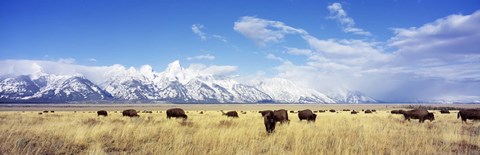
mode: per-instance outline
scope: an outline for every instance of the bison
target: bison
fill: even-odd
[[[123,116],[134,117],[139,117],[139,115],[138,115],[136,110],[132,109],[129,109],[125,110],[122,112]]]
[[[222,110],[221,113],[222,111],[222,115],[226,115],[228,117],[238,118],[239,117],[237,112],[235,111],[229,111],[226,113],[225,114]]]
[[[352,113],[350,114],[357,114],[358,112],[354,110],[350,112]]]
[[[334,112],[336,112],[336,110],[332,109],[328,110],[333,113]]]
[[[344,109],[341,111],[350,111],[350,109]]]
[[[323,113],[327,111],[324,110],[318,110],[319,113]]]
[[[171,117],[180,118],[187,119],[188,117],[185,113],[185,111],[183,109],[179,108],[171,108],[173,109],[169,109],[166,111],[167,117],[167,119],[170,119]]]
[[[200,111],[200,114],[204,114],[204,112],[202,111]]]
[[[274,116],[276,121],[281,123],[281,124],[285,123],[289,123],[290,121],[288,117],[288,115],[287,110],[283,109],[279,109],[279,110],[272,111],[274,112]]]
[[[275,130],[276,122],[275,116],[273,111],[269,110],[265,112],[264,119],[264,123],[267,133],[271,133]]]
[[[404,110],[393,110],[392,109],[391,114],[403,114]]]
[[[433,121],[435,118],[433,113],[429,113],[426,109],[416,109],[408,111],[403,111],[404,119],[410,121],[410,119],[419,119],[419,122],[422,123],[426,120],[429,119],[427,120]]]
[[[262,110],[264,111],[259,111],[260,114],[261,112],[262,117],[263,117],[270,112],[274,112],[271,110]]]
[[[450,114],[450,111],[447,109],[443,109],[439,111],[441,112],[439,113],[444,114]]]
[[[107,111],[103,110],[99,110],[98,112],[97,110],[97,116],[108,116],[108,115]]]
[[[307,122],[315,122],[317,115],[313,113],[310,109],[308,109],[304,110],[298,111],[298,116],[300,120],[300,121],[305,120],[307,120]]]
[[[372,112],[372,111],[368,109],[364,111],[364,113],[369,114],[373,113]]]
[[[295,113],[295,111],[290,111],[290,113]]]
[[[480,109],[463,109],[465,110],[460,110],[457,115],[457,119],[460,118],[463,120],[461,121],[467,123],[467,119],[476,120],[480,120]]]

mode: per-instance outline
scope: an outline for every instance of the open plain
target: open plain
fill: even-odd
[[[435,113],[435,120],[419,124],[418,120],[404,121],[403,116],[390,114],[390,109],[398,109],[400,105],[258,105],[239,104],[221,105],[158,105],[153,104],[131,105],[67,105],[2,105],[0,115],[0,154],[480,154],[480,121],[469,121],[463,124],[457,117],[457,111],[453,111],[449,114],[441,114],[436,110],[429,110]],[[314,123],[309,123],[299,120],[296,113],[289,113],[290,124],[278,124],[273,134],[266,133],[262,118],[257,110],[276,109],[282,108],[295,111],[304,109],[319,110],[335,109],[340,112],[315,113],[319,116]],[[186,109],[188,120],[176,119],[166,119],[165,109],[176,107]],[[140,117],[122,117],[121,109],[133,108],[139,111]],[[239,118],[228,118],[218,110],[236,110],[240,113]],[[108,110],[108,117],[97,117],[96,110]],[[478,108],[479,105],[437,105],[441,106],[457,106],[465,108]],[[363,113],[360,109],[377,109],[377,112],[370,114]],[[341,109],[360,110],[360,114],[353,115]],[[56,112],[39,114],[38,113],[45,110]],[[142,113],[143,110],[152,110],[152,113]]]

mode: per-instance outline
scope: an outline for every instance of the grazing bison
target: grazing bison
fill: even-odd
[[[247,114],[247,112],[240,112],[243,114]]]
[[[350,111],[350,109],[344,109],[341,111]]]
[[[441,112],[439,113],[444,114],[450,114],[449,110],[447,109],[443,109],[439,111]]]
[[[138,115],[136,110],[132,109],[129,109],[125,110],[122,112],[123,116],[134,117],[139,117],[139,115]]]
[[[298,111],[298,116],[300,120],[300,121],[305,120],[307,120],[307,122],[315,122],[317,116],[316,114],[312,114],[314,113],[309,109],[304,110]]]
[[[364,111],[364,113],[369,114],[373,113],[372,112],[372,111],[368,109]]]
[[[328,110],[331,112],[336,112],[336,110],[332,109]]]
[[[204,114],[203,110],[202,112],[201,110],[200,114]]]
[[[392,109],[391,114],[403,114],[404,110],[393,110]]]
[[[433,113],[429,113],[426,109],[416,109],[408,111],[403,111],[403,116],[404,114],[405,120],[411,121],[409,120],[412,119],[419,119],[419,122],[422,123],[426,120],[429,119],[427,120],[433,121],[435,118]]]
[[[48,113],[50,111],[43,111],[43,113]]]
[[[285,123],[289,123],[290,121],[288,117],[288,115],[287,110],[283,109],[279,109],[279,110],[272,111],[274,112],[274,116],[276,121],[281,123],[281,124]]]
[[[229,111],[226,113],[225,113],[222,111],[221,111],[223,115],[226,115],[228,117],[238,118],[239,117],[237,112],[235,111]]]
[[[267,133],[271,133],[275,130],[276,122],[275,116],[273,111],[269,110],[266,112],[265,113],[264,118],[264,122]]]
[[[322,113],[326,112],[326,110],[318,110],[318,112]]]
[[[376,112],[376,110],[374,109],[370,110],[373,112]]]
[[[103,110],[99,110],[98,112],[97,110],[97,116],[108,116],[108,115],[107,111]]]
[[[264,111],[259,111],[260,114],[261,112],[262,117],[263,117],[270,112],[274,112],[271,110],[262,110]]]
[[[295,113],[295,111],[290,111],[290,113]]]
[[[457,115],[457,119],[460,118],[463,120],[461,121],[467,123],[467,119],[476,120],[480,120],[480,109],[463,109],[465,110],[460,110]]]
[[[350,114],[357,114],[358,112],[354,110],[350,112],[352,113]]]
[[[40,112],[39,111],[38,115],[42,115],[44,113]]]
[[[180,108],[171,108],[173,109],[169,109],[166,111],[167,117],[169,120],[171,117],[180,118],[186,119],[189,117],[186,115],[184,110]]]

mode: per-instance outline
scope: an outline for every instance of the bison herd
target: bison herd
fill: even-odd
[[[308,122],[315,122],[317,116],[316,112],[326,112],[326,110],[313,111],[309,109],[301,110],[296,112],[294,111],[288,111],[284,109],[277,110],[264,110],[259,112],[263,118],[265,126],[267,133],[272,133],[275,129],[276,123],[278,122],[282,124],[286,123],[289,124],[288,112],[293,113],[297,113],[298,117],[300,121],[305,120]],[[435,117],[433,113],[425,109],[416,109],[412,110],[391,110],[390,113],[395,114],[403,115],[404,119],[410,121],[410,119],[418,119],[420,123],[423,123],[425,120],[434,121]],[[457,119],[461,118],[462,122],[466,122],[468,119],[473,120],[480,120],[480,109],[465,109],[459,111],[457,115]],[[175,118],[188,119],[188,117],[183,109],[178,108],[167,109],[166,114],[168,119]],[[139,117],[138,113],[141,112],[133,109],[127,109],[122,112],[122,116],[133,117]],[[221,111],[222,115],[229,117],[236,118],[240,117],[236,111],[229,111],[225,113],[222,109]],[[97,111],[97,115],[106,117],[108,116],[108,112],[104,110]],[[346,112],[350,111],[351,114],[355,114],[360,113],[356,110],[342,109]],[[361,109],[366,114],[370,114],[377,111],[375,110],[368,110]],[[441,114],[447,114],[451,113],[445,109],[440,111]],[[54,113],[54,111],[43,111],[43,113]],[[152,113],[152,111],[148,111],[144,110],[144,113]],[[330,112],[335,112],[337,111],[331,108]],[[242,114],[246,114],[247,112],[241,111]],[[203,110],[199,114],[204,114]],[[41,116],[42,112],[39,113]]]

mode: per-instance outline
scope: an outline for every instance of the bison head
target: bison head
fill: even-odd
[[[434,114],[432,113],[428,113],[427,117],[425,118],[431,121],[435,120]]]
[[[274,131],[276,123],[275,117],[273,111],[272,113],[271,111],[267,113],[264,117],[264,122],[266,129],[267,133],[272,133]]]

